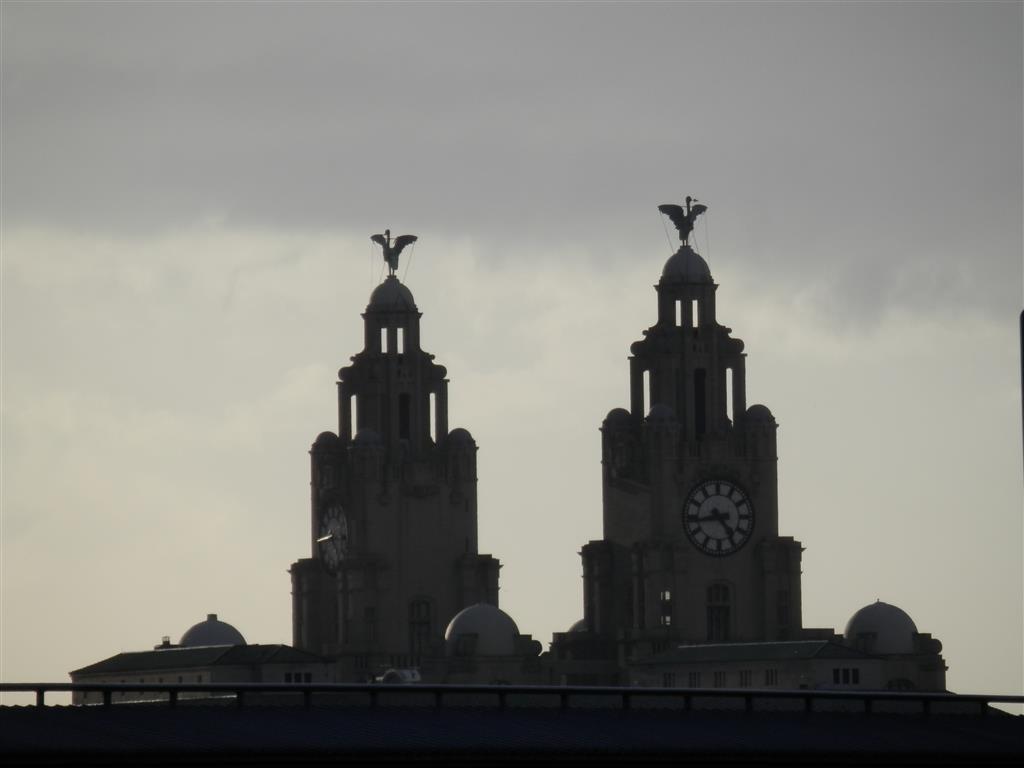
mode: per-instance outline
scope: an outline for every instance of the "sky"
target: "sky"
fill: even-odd
[[[478,442],[480,549],[501,559],[501,607],[544,645],[582,616],[581,546],[601,536],[600,422],[611,408],[628,405],[628,348],[656,318],[654,284],[674,247],[656,206],[693,195],[709,206],[694,235],[718,285],[718,319],[747,344],[747,402],[768,404],[779,422],[780,533],[803,542],[803,625],[841,630],[855,610],[878,599],[900,606],[943,643],[950,691],[1021,694],[1024,560],[1019,315],[1024,304],[1022,265],[1022,7],[1020,3],[292,3],[7,3],[0,5],[0,247],[2,278],[0,504],[0,680],[66,682],[68,672],[121,651],[147,649],[215,612],[255,643],[291,643],[290,563],[309,554],[309,445],[320,431],[336,428],[336,371],[362,348],[362,312],[383,265],[368,236],[385,228],[420,237],[400,272],[422,311],[422,345],[448,368],[450,425],[469,428]]]

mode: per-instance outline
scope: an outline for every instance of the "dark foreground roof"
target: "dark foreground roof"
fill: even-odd
[[[508,708],[354,707],[285,707],[181,706],[175,708],[121,705],[109,707],[0,707],[0,760],[6,766],[20,764],[45,765],[69,761],[77,765],[117,764],[278,765],[450,762],[485,765],[544,761],[558,764],[671,763],[684,766],[777,764],[782,765],[1018,765],[1024,757],[1024,718],[1007,715],[931,715],[776,712],[672,711],[607,709]]]
[[[323,659],[313,654],[285,645],[251,645],[183,647],[162,648],[148,651],[122,653],[71,672],[71,675],[97,675],[184,669],[209,666],[225,666],[280,663],[284,664],[321,663]]]

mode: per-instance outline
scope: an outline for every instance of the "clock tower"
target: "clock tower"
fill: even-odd
[[[614,408],[602,423],[603,505],[603,538],[583,547],[584,619],[575,632],[560,636],[560,642],[574,644],[591,657],[616,658],[619,666],[681,644],[765,642],[801,638],[801,545],[791,537],[779,536],[776,437],[777,424],[767,406],[747,404],[744,345],[716,317],[716,285],[705,260],[686,242],[694,220],[705,208],[662,206],[679,228],[684,243],[665,265],[657,286],[657,320],[631,347],[629,409]]]
[[[360,681],[387,668],[415,666],[425,657],[443,654],[443,631],[460,609],[481,602],[498,606],[498,560],[477,553],[476,445],[468,430],[448,428],[446,369],[420,346],[420,317],[411,291],[393,274],[402,237],[392,249],[389,232],[384,252],[392,273],[374,290],[364,313],[364,347],[338,375],[338,431],[319,434],[311,449],[311,483],[310,556],[291,565],[294,646],[335,660],[337,681]]]

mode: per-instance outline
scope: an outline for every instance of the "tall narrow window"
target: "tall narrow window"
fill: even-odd
[[[380,349],[382,353],[386,353],[388,350],[388,341],[387,328],[380,328]]]
[[[405,350],[404,335],[404,328],[399,327],[397,330],[397,350],[398,354],[404,354]]]
[[[644,398],[645,398],[643,411],[645,415],[654,404],[653,399],[653,394],[651,390],[651,373],[648,369],[643,372],[643,386]]]
[[[426,654],[429,650],[431,627],[431,614],[429,602],[425,599],[416,599],[409,604],[409,626],[410,652],[413,658],[417,659]]]
[[[675,322],[676,326],[683,326],[683,321],[682,306],[683,308],[682,300],[675,300]]]
[[[691,303],[691,328],[699,328],[699,301],[695,298]]]
[[[696,369],[694,372],[694,415],[695,433],[698,438],[706,432],[706,369]]]
[[[401,393],[399,396],[399,439],[410,439],[410,395],[407,393]]]
[[[357,434],[359,429],[358,414],[358,400],[357,396],[353,395],[349,397],[350,409],[350,422],[351,432],[353,436]]]
[[[733,419],[733,370],[730,366],[725,369],[725,386],[726,390],[725,394],[726,402],[726,414],[731,423]]]
[[[712,584],[707,591],[707,641],[727,641],[730,637],[730,625],[731,599],[729,586],[722,584]]]
[[[429,432],[431,440],[436,442],[437,438],[437,426],[436,422],[437,418],[436,403],[436,393],[431,392],[429,396]]]

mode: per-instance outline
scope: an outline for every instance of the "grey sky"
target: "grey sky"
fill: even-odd
[[[781,529],[805,543],[805,622],[834,626],[875,596],[900,605],[945,643],[952,688],[1021,691],[1021,459],[1016,317],[1022,305],[1022,13],[1020,3],[788,4],[162,4],[5,2],[2,7],[3,422],[3,679],[52,678],[117,650],[145,647],[216,610],[254,641],[289,641],[288,563],[306,553],[306,449],[319,430],[332,427],[334,373],[361,345],[360,313],[380,270],[366,238],[385,227],[421,235],[407,279],[424,314],[424,344],[450,370],[453,424],[468,426],[480,442],[481,545],[504,561],[502,601],[522,627],[545,641],[580,617],[578,547],[600,533],[598,424],[608,409],[625,403],[627,346],[653,321],[654,283],[669,249],[655,206],[693,193],[711,206],[695,237],[720,285],[718,318],[748,344],[750,399],[768,403],[780,420]],[[76,647],[38,637],[75,626]],[[967,510],[984,509],[985,523],[964,522]]]

